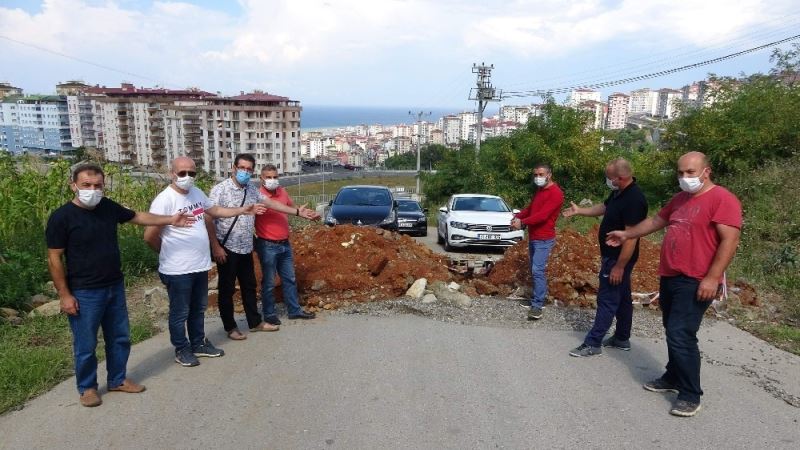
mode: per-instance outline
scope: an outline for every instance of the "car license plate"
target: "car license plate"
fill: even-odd
[[[500,240],[501,237],[500,234],[478,234],[478,239],[481,240]]]
[[[402,228],[410,228],[414,225],[411,223],[404,223],[402,222],[397,225]]]

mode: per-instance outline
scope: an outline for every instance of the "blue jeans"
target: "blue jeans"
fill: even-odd
[[[705,312],[711,303],[710,301],[698,301],[697,296],[699,280],[682,275],[673,277],[661,277],[659,299],[666,336],[668,351],[668,362],[662,379],[676,386],[679,392],[677,399],[698,403],[703,393],[700,384],[700,375],[701,359],[696,335],[702,321]]]
[[[587,334],[584,344],[594,347],[599,347],[614,318],[617,320],[615,334],[616,339],[625,341],[630,339],[633,311],[631,293],[631,274],[636,261],[629,262],[624,269],[621,283],[613,286],[610,282],[610,272],[618,260],[606,257],[602,257],[599,275],[599,287],[597,295],[597,309],[593,327]]]
[[[276,316],[275,308],[274,289],[275,285],[274,280],[276,272],[280,276],[284,303],[287,307],[289,316],[302,313],[298,295],[294,267],[292,249],[290,243],[276,243],[267,241],[263,239],[257,239],[256,248],[261,266],[262,276],[262,288],[261,292],[262,312],[265,319]]]
[[[529,260],[533,286],[532,287],[531,307],[542,308],[544,304],[547,293],[547,281],[545,275],[546,265],[551,251],[555,243],[555,238],[547,240],[529,240]]]
[[[159,273],[160,278],[167,290],[169,298],[169,309],[168,324],[171,343],[176,348],[176,353],[188,347],[194,348],[203,344],[205,339],[204,328],[204,315],[208,301],[208,271],[176,275],[168,275]],[[188,331],[188,341],[186,336]]]
[[[105,346],[108,388],[120,386],[126,378],[126,367],[131,347],[129,331],[129,322],[125,296],[124,283],[121,281],[111,286],[93,289],[75,289],[72,293],[78,303],[78,314],[68,317],[73,336],[73,349],[77,387],[80,394],[90,388],[97,389],[97,363],[96,350],[98,329],[102,326]]]

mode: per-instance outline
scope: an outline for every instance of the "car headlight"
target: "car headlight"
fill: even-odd
[[[467,223],[452,221],[450,221],[449,224],[452,228],[462,229],[466,229],[468,228],[468,224]]]
[[[395,221],[396,215],[395,211],[393,210],[392,210],[389,215],[380,222],[380,225],[384,225],[393,223]]]
[[[427,218],[425,217],[419,217],[417,221],[421,223],[422,223],[426,222]]]

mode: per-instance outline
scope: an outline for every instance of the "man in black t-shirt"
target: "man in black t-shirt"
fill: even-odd
[[[610,162],[605,168],[606,184],[612,191],[604,203],[587,208],[581,208],[571,202],[571,207],[562,212],[565,217],[579,215],[592,217],[603,216],[598,235],[600,245],[601,263],[597,296],[597,310],[593,327],[587,334],[583,343],[571,351],[569,355],[578,357],[598,355],[602,353],[601,345],[630,351],[630,337],[632,321],[631,274],[638,257],[639,248],[638,239],[627,240],[621,247],[609,247],[604,240],[608,232],[627,229],[647,218],[648,204],[632,173],[631,167],[628,161],[620,158]],[[607,339],[603,340],[615,316],[617,321],[615,333]]]
[[[146,388],[126,378],[126,367],[130,349],[129,326],[117,233],[118,224],[129,222],[141,225],[161,225],[190,226],[195,218],[180,215],[164,216],[132,211],[103,196],[104,174],[100,166],[85,163],[74,170],[70,185],[75,195],[73,199],[53,212],[48,221],[46,231],[49,270],[60,299],[61,309],[68,317],[73,337],[73,348],[77,386],[83,406],[97,406],[102,403],[97,390],[97,359],[95,353],[98,329],[102,326],[105,343],[108,390],[132,393],[142,392]]]

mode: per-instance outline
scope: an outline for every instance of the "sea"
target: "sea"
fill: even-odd
[[[457,108],[425,108],[371,107],[345,106],[326,106],[302,105],[303,109],[301,115],[301,131],[311,131],[319,129],[334,128],[364,124],[368,125],[373,124],[389,125],[402,124],[411,124],[417,121],[417,113],[421,111],[425,113],[421,120],[433,122],[446,115],[465,111]],[[408,113],[412,112],[413,116]]]

